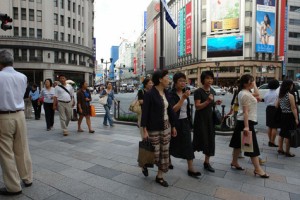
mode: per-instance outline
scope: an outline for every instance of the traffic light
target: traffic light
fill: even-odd
[[[2,23],[1,24],[1,29],[5,31],[8,30],[12,29],[12,26],[7,24],[10,23],[13,21],[11,17],[10,17],[6,14],[4,14],[0,13],[0,19]]]

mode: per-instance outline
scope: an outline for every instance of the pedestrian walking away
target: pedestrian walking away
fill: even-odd
[[[41,111],[41,105],[39,101],[39,97],[40,95],[39,90],[36,84],[33,84],[30,92],[29,93],[29,97],[32,103],[32,107],[34,108],[35,120],[39,120],[40,119]]]
[[[40,98],[43,99],[43,103],[45,112],[46,128],[48,132],[49,131],[52,129],[53,129],[54,121],[54,117],[55,111],[53,108],[53,101],[55,93],[55,89],[52,86],[52,80],[50,79],[46,79],[44,82],[45,87],[42,89],[41,93]]]
[[[67,128],[71,119],[72,113],[72,108],[73,108],[75,104],[74,99],[74,90],[72,86],[66,83],[66,76],[64,75],[59,75],[59,81],[61,84],[56,86],[55,88],[55,92],[53,106],[54,111],[58,105],[58,109],[60,118],[60,122],[63,133],[64,136],[68,136],[69,133]]]
[[[24,111],[24,102],[23,98],[26,90],[27,78],[25,75],[14,70],[13,65],[13,57],[11,53],[5,49],[0,52],[0,90],[4,95],[0,95],[0,162],[2,170],[2,174],[5,187],[0,189],[0,195],[17,195],[22,193],[22,188],[20,184],[21,179],[25,187],[31,186],[33,181],[32,172],[32,163],[28,145],[27,133],[27,129]]]

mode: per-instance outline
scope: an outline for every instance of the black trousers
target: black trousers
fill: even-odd
[[[54,124],[54,117],[55,111],[53,109],[53,103],[44,103],[45,117],[47,129],[50,129]]]
[[[33,105],[35,115],[35,119],[40,119],[41,113],[41,105],[38,104],[38,98],[37,100],[33,100],[31,101],[32,103],[32,107]]]

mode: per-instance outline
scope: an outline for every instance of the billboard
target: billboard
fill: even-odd
[[[244,51],[244,35],[242,34],[234,34],[236,35],[231,35],[211,36],[207,37],[207,60],[218,60],[222,59],[223,60],[227,58],[229,59],[227,60],[234,59],[243,59]]]
[[[187,4],[179,10],[178,15],[178,23],[177,21],[178,27],[178,41],[177,45],[178,47],[178,51],[177,53],[178,57],[181,57],[185,55],[193,53],[192,52],[192,3],[190,2]]]
[[[275,51],[275,43],[276,21],[276,13],[275,0],[259,0],[261,1],[257,1],[256,18],[256,52],[263,53],[274,53]]]
[[[233,29],[239,29],[240,19],[240,0],[210,0],[208,8],[209,12],[207,12],[208,17],[206,17],[210,20],[209,27],[210,32],[221,31],[229,31]]]

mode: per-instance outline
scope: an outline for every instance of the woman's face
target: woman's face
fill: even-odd
[[[176,83],[175,86],[175,88],[181,90],[185,88],[186,86],[186,79],[184,78],[179,78]]]
[[[87,89],[88,85],[87,82],[84,82],[84,84],[82,86],[83,89]]]
[[[148,91],[149,90],[152,88],[153,84],[153,83],[150,79],[150,82],[149,80],[145,87]]]
[[[215,80],[210,76],[206,76],[204,80],[204,85],[209,86],[213,84],[213,80]]]
[[[160,84],[165,88],[167,88],[169,85],[169,78],[168,74],[166,75],[162,78],[160,80]]]
[[[108,89],[112,89],[112,84],[110,83],[108,83],[107,87]]]
[[[50,87],[50,82],[51,81],[47,80],[45,82],[45,87]]]

